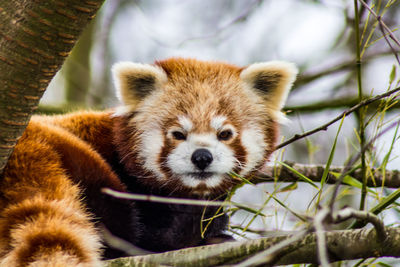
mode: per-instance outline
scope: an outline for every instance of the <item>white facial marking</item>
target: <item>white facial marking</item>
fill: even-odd
[[[215,175],[209,178],[205,181],[207,186],[211,188],[218,186],[221,182],[222,181],[222,177],[220,176]]]
[[[199,179],[191,175],[186,175],[181,178],[182,183],[185,185],[185,186],[194,188],[198,186],[201,183],[205,183],[207,187],[211,188],[219,186],[222,180],[222,177],[219,175],[214,175],[204,180]]]
[[[227,118],[224,116],[217,116],[213,118],[210,123],[210,126],[216,130],[217,131],[221,129],[223,125],[223,124],[226,120]]]
[[[189,175],[187,176],[186,176],[182,178],[181,177],[181,181],[185,186],[193,188],[197,187],[201,182],[198,178],[197,180],[196,178]]]
[[[161,151],[163,144],[163,139],[161,130],[153,130],[151,131],[146,131],[142,136],[142,148],[138,156],[144,159],[144,168],[156,174],[161,179],[165,178],[162,172],[159,168],[158,157]]]
[[[218,141],[215,133],[210,133],[208,134],[189,134],[186,140],[182,142],[168,155],[167,162],[167,166],[171,169],[173,173],[177,175],[184,185],[194,188],[201,183],[205,183],[207,187],[215,187],[221,184],[224,174],[232,170],[235,165],[235,159],[233,151],[226,145]],[[204,171],[212,174],[211,176],[203,179],[196,177],[196,173],[201,173],[201,171],[195,167],[191,160],[192,155],[194,151],[201,148],[204,148],[210,151],[213,157],[213,161],[211,163]]]
[[[241,175],[245,175],[257,166],[263,159],[264,152],[267,145],[264,140],[264,136],[261,130],[254,127],[249,127],[243,131],[241,137],[241,141],[242,145],[246,148],[247,154],[247,161],[243,167],[240,173]]]
[[[184,116],[179,116],[178,120],[182,127],[186,132],[190,132],[192,130],[193,126],[193,125],[192,121],[188,118]]]
[[[204,147],[209,147],[213,145],[215,145],[215,139],[214,134],[192,134],[189,136],[187,141],[193,144],[199,148]]]

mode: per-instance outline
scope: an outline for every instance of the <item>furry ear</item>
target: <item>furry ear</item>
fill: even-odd
[[[122,103],[128,106],[135,105],[154,90],[161,87],[168,80],[166,73],[159,67],[147,64],[143,64],[128,62],[121,62],[113,65],[112,69],[113,79],[117,92],[117,96]]]
[[[270,61],[272,62],[261,63],[257,63],[250,65],[241,72],[240,76],[243,82],[256,91],[263,97],[266,102],[267,106],[272,112],[276,119],[280,119],[282,115],[280,111],[284,105],[286,99],[298,72],[296,66],[292,63],[280,61]]]

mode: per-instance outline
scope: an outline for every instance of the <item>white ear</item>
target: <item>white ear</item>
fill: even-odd
[[[124,105],[130,106],[135,105],[154,90],[161,87],[168,80],[166,73],[160,67],[147,64],[143,64],[128,62],[121,62],[113,65],[112,70],[113,79],[117,96]]]
[[[292,63],[280,61],[270,61],[272,62],[258,63],[250,65],[242,71],[240,76],[243,82],[258,92],[265,100],[267,108],[272,111],[273,115],[278,119],[282,117],[282,115],[280,111],[284,105],[289,92],[296,78],[298,70],[294,64]]]

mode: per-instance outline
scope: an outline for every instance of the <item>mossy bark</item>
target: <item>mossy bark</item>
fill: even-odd
[[[240,262],[288,238],[289,236],[282,236],[265,238],[243,242],[226,243],[201,247],[190,248],[158,254],[123,258],[108,261],[104,263],[104,267],[139,266],[197,266],[201,267],[227,265]],[[335,231],[326,232],[327,245],[330,261],[348,260],[355,259],[387,256],[394,257],[400,257],[400,228],[387,228],[388,237],[383,243],[377,239],[375,229],[366,229]],[[318,264],[315,233],[310,233],[303,238],[285,247],[272,257],[268,258],[273,260],[267,264],[279,265],[307,263]]]

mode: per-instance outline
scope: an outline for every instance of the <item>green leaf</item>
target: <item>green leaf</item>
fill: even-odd
[[[278,162],[276,163],[280,164],[288,169],[298,176],[299,178],[308,183],[314,187],[319,190],[319,187],[310,179],[296,170],[290,166],[286,164],[283,162]]]
[[[321,179],[320,190],[319,194],[318,195],[317,204],[318,202],[319,204],[322,193],[322,189],[326,181],[327,175],[328,177],[330,167],[333,160],[333,159],[336,149],[337,140],[343,124],[345,117],[344,115],[343,117],[338,128],[330,153],[327,163],[326,163],[324,171]]]
[[[349,175],[346,175],[343,179],[343,183],[344,183],[350,186],[355,187],[359,189],[362,189],[362,183],[353,177]],[[337,180],[340,177],[341,173],[333,172],[330,173],[336,177]],[[367,190],[371,193],[376,194],[376,192],[368,188]]]
[[[290,191],[292,191],[298,188],[298,186],[297,182],[294,182],[278,190],[277,193],[285,192]]]
[[[389,84],[392,84],[396,77],[396,66],[397,65],[393,64],[391,72],[389,78]]]
[[[271,197],[273,199],[279,204],[286,209],[296,217],[300,219],[301,221],[306,222],[307,222],[307,219],[303,216],[295,212],[291,209],[278,199],[274,196],[271,194],[269,194]]]
[[[380,266],[385,267],[391,267],[393,266],[383,262],[381,262],[376,263]]]
[[[400,196],[400,188],[393,192],[388,196],[381,200],[376,206],[368,211],[374,214],[377,215],[384,210],[391,204],[395,202]],[[352,228],[351,229],[364,227],[367,224],[363,221],[359,221],[359,220],[355,222],[348,228]]]
[[[229,172],[228,175],[230,175],[233,179],[237,179],[238,178],[247,184],[254,185],[254,184],[247,179],[240,175],[234,172]]]
[[[389,150],[386,154],[384,158],[380,167],[381,167],[382,173],[382,181],[384,184],[384,180],[386,176],[386,168],[388,161],[389,163],[390,156],[393,150],[394,144],[396,140],[398,131],[399,129],[400,124],[397,124]]]
[[[388,206],[396,201],[400,196],[400,188],[399,188],[386,197],[381,201],[374,207],[369,211],[373,213],[376,215],[380,213],[382,211]]]
[[[241,204],[232,202],[233,205],[241,209],[253,214],[260,215],[264,217],[266,217],[266,215],[260,212],[262,211],[254,209],[253,209]]]

